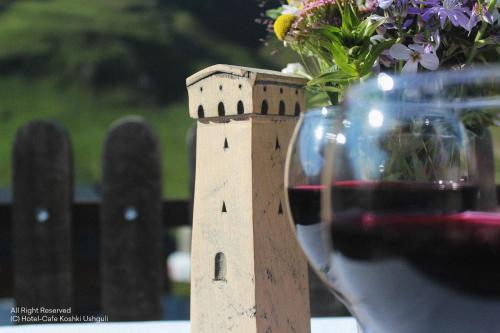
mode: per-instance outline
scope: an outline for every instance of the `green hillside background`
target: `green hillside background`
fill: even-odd
[[[226,63],[280,69],[285,60],[283,55],[271,55],[273,47],[265,47],[261,39],[266,37],[265,27],[254,22],[262,10],[256,1],[227,0],[223,1],[165,0],[156,1],[140,0],[13,0],[0,2],[0,188],[9,188],[11,175],[11,146],[18,128],[32,119],[55,119],[68,129],[74,146],[76,184],[98,186],[101,174],[101,151],[106,131],[112,122],[125,115],[140,115],[152,124],[162,143],[164,190],[165,197],[176,198],[188,197],[187,153],[185,144],[186,132],[193,122],[188,118],[185,85],[185,78],[198,70],[215,63]]]
[[[112,122],[125,115],[140,115],[153,125],[161,141],[163,158],[164,196],[172,198],[183,198],[188,196],[187,150],[185,144],[186,132],[193,122],[188,118],[186,95],[184,83],[187,76],[211,64],[226,63],[280,70],[288,61],[296,60],[292,56],[281,51],[275,54],[277,44],[265,46],[261,39],[266,37],[265,27],[254,21],[264,9],[259,7],[259,1],[223,0],[11,0],[0,1],[0,188],[9,188],[11,175],[11,146],[18,128],[33,119],[55,119],[68,129],[73,143],[77,185],[98,186],[101,174],[101,151],[106,131]],[[500,135],[496,134],[496,141],[500,143]]]

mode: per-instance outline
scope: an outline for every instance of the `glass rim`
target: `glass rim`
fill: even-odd
[[[347,93],[345,103],[347,107],[362,105],[373,105],[373,96],[384,97],[376,101],[376,105],[393,106],[406,106],[433,109],[447,108],[456,110],[471,109],[487,109],[496,108],[500,110],[500,65],[483,65],[461,70],[443,70],[439,71],[409,74],[394,74],[382,73],[350,88]],[[487,96],[462,96],[465,98],[453,99],[446,95],[446,89],[457,85],[481,88],[481,85],[492,84],[496,86],[494,93]],[[431,91],[433,84],[439,86],[429,94],[434,98],[429,100],[424,99],[419,100],[399,100],[391,99],[390,95],[400,93],[404,91]]]
[[[342,109],[342,105],[326,105],[324,106],[317,106],[310,108],[309,108],[304,112],[302,113],[303,117],[307,118],[310,117],[320,117],[331,116],[331,112],[339,111]]]

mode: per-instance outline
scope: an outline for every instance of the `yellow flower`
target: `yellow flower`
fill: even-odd
[[[284,40],[285,37],[287,33],[290,29],[297,17],[295,15],[289,14],[283,14],[278,17],[274,23],[274,30],[275,34],[279,40]]]

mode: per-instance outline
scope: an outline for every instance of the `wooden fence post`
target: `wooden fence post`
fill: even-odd
[[[165,263],[162,253],[162,191],[159,143],[151,128],[140,119],[129,117],[115,123],[111,128],[106,139],[103,156],[103,177],[102,186],[103,192],[101,212],[101,288],[102,310],[112,320],[157,320],[162,318],[163,314],[162,300],[163,296],[163,282],[165,278]]]
[[[56,123],[44,121],[34,121],[19,129],[15,140],[13,152],[13,208],[14,278],[14,295],[17,307],[67,308],[72,305],[72,257],[71,210],[73,195],[72,149],[68,135],[65,130]]]
[[[273,332],[278,333],[297,332],[306,333],[310,331],[309,302],[306,261],[294,237],[284,205],[284,164],[287,146],[296,122],[296,117],[305,106],[303,88],[305,80],[275,72],[217,64],[187,78],[190,116],[197,119],[196,181],[193,226],[191,292],[191,329],[193,333],[218,333],[222,332],[255,333]]]

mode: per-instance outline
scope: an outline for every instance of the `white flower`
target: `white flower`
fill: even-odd
[[[375,35],[371,37],[370,38],[370,42],[375,45],[375,44],[379,44],[378,43],[386,41],[387,39],[382,35],[376,34],[378,35]]]
[[[402,70],[403,73],[410,73],[417,72],[418,68],[418,64],[427,69],[432,70],[436,70],[439,66],[439,59],[433,50],[428,50],[426,51],[422,45],[415,44],[411,44],[407,47],[401,44],[395,44],[390,48],[389,53],[394,59],[401,60],[407,60]]]
[[[313,78],[309,75],[307,73],[305,69],[302,64],[298,63],[291,63],[287,64],[286,68],[282,69],[281,73],[297,75],[304,77],[308,79],[312,79]]]
[[[386,9],[390,7],[394,1],[395,0],[379,0],[378,2],[378,6],[383,9],[385,10]]]
[[[292,5],[283,5],[283,9],[281,13],[282,14],[288,14],[298,16],[300,12],[300,10],[299,8]]]
[[[498,7],[493,9],[492,15],[493,19],[493,22],[497,22],[496,21],[500,23],[500,14],[498,10],[497,8],[498,8],[499,6],[500,8],[500,1],[497,1],[497,6]]]

